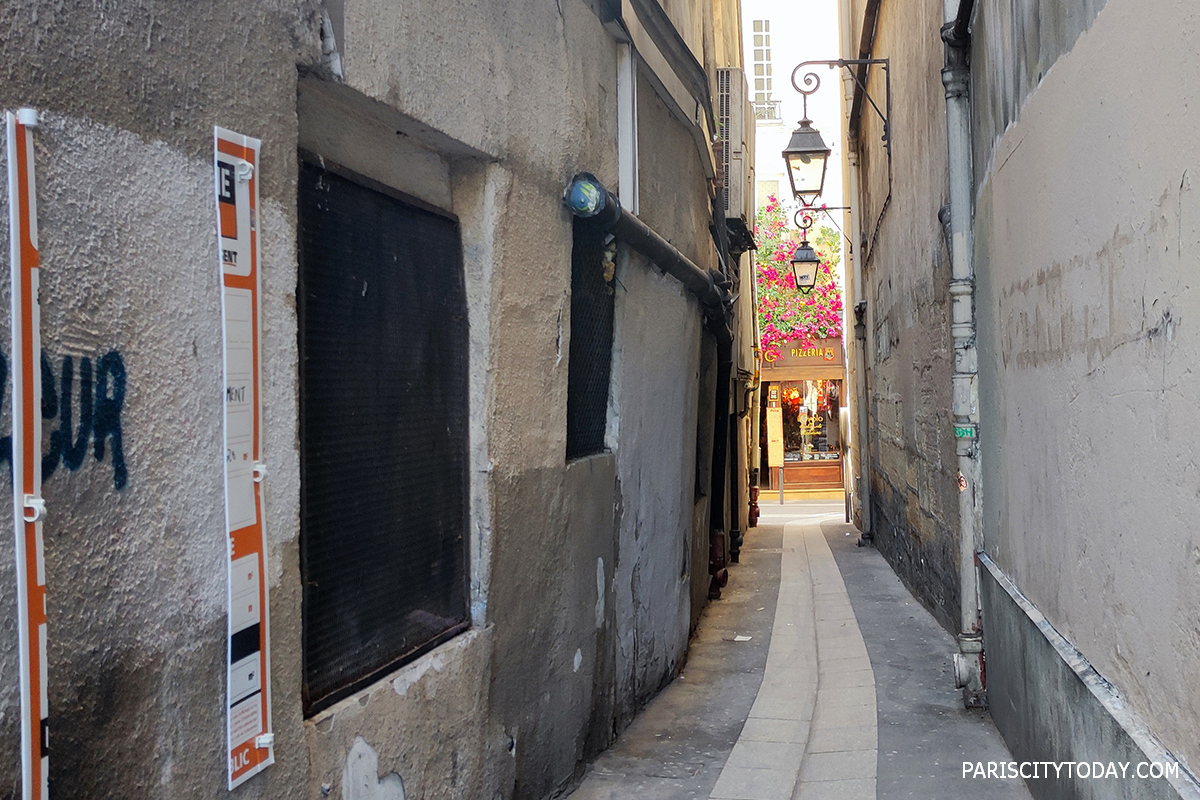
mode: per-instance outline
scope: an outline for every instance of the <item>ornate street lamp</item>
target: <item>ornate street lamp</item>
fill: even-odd
[[[815,287],[820,261],[818,256],[807,240],[807,228],[804,228],[805,238],[795,252],[791,264],[796,288],[800,290],[802,294],[807,295]]]
[[[831,150],[825,143],[819,131],[812,124],[805,113],[805,118],[800,121],[800,127],[794,130],[787,146],[783,152],[789,178],[794,196],[804,205],[809,205],[822,191]],[[805,93],[805,112],[806,112],[807,93]]]
[[[819,88],[820,80],[814,73],[804,76],[804,89],[797,85],[793,75],[793,84],[804,100],[804,115],[783,153],[793,194],[802,205],[796,216],[796,223],[803,233],[803,240],[794,253],[791,265],[796,288],[805,296],[816,286],[820,259],[806,238],[813,223],[813,201],[822,193],[831,149],[827,146],[818,130],[813,127],[807,113],[807,97]]]
[[[799,123],[800,127],[794,130],[787,146],[782,153],[794,196],[805,206],[809,206],[817,196],[822,193],[828,161],[831,151],[824,141],[819,131],[813,127],[807,112],[807,98],[820,87],[820,79],[815,73],[808,73],[803,79],[804,89],[797,83],[793,74],[793,87],[803,96],[804,114]]]

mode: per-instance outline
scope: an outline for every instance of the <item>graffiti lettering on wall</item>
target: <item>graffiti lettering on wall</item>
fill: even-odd
[[[44,420],[58,420],[58,426],[49,432],[49,446],[42,456],[42,478],[47,481],[61,465],[71,472],[83,466],[90,448],[97,462],[104,462],[110,452],[114,489],[126,488],[128,477],[123,447],[121,419],[126,387],[126,371],[121,354],[112,350],[94,362],[89,357],[80,357],[78,365],[78,393],[75,388],[77,364],[72,356],[63,357],[58,371],[43,351],[41,358],[42,416]],[[0,353],[0,407],[8,395],[9,361]],[[9,462],[11,479],[12,436],[0,437],[0,461]]]

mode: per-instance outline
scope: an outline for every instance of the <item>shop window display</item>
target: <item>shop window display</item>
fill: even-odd
[[[820,461],[836,461],[840,458],[839,415],[841,380],[800,380],[782,383],[780,394],[783,424],[784,452],[785,463]]]

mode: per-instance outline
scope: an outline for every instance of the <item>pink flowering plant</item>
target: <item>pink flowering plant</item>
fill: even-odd
[[[841,338],[843,321],[843,294],[835,279],[835,270],[840,261],[840,235],[825,225],[811,233],[810,243],[820,258],[816,284],[807,296],[797,290],[790,262],[800,243],[799,232],[787,226],[787,214],[776,197],[771,195],[765,208],[760,208],[756,216],[755,237],[758,247],[755,253],[755,268],[758,296],[757,312],[761,351],[771,361],[786,346],[812,347],[819,338]]]

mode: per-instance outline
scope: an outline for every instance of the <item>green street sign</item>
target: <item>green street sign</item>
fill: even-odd
[[[975,428],[968,426],[954,426],[954,434],[956,438],[975,438]]]

